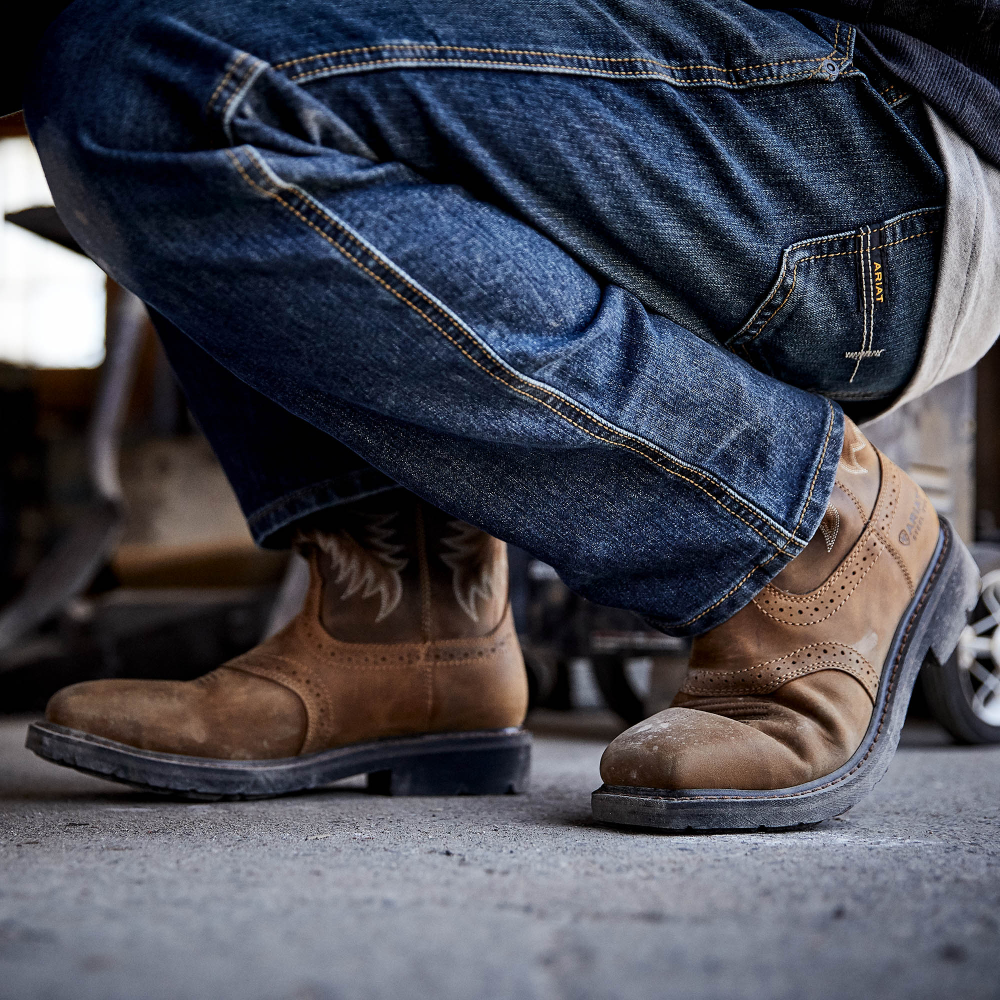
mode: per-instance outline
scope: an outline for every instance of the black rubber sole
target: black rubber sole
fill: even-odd
[[[527,790],[531,756],[532,736],[519,728],[436,734],[377,740],[297,757],[268,760],[235,761],[195,757],[147,751],[45,721],[29,726],[26,747],[51,762],[146,791],[194,800],[222,800],[266,798],[321,788],[341,779],[366,774],[369,792],[396,795],[476,795],[518,793]]]
[[[815,824],[842,814],[870,791],[886,772],[894,754],[912,690],[925,659],[944,664],[951,655],[979,595],[979,572],[970,554],[943,518],[937,549],[911,603],[898,626],[880,682],[871,722],[859,749],[839,770],[806,784],[774,790],[696,789],[674,791],[604,785],[592,794],[592,808],[595,819],[612,824],[680,831],[783,829]]]

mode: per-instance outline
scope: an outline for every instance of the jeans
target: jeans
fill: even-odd
[[[196,415],[220,456],[259,542],[280,545],[296,518],[399,484],[553,565],[570,588],[600,603],[633,610],[672,635],[697,634],[731,616],[809,542],[826,509],[841,449],[844,414],[875,414],[900,392],[917,364],[933,295],[945,183],[920,105],[860,59],[852,27],[816,16],[756,10],[737,0],[569,0],[467,4],[444,0],[295,0],[76,0],[45,37],[28,89],[25,113],[58,207],[77,240],[109,274],[149,303]]]

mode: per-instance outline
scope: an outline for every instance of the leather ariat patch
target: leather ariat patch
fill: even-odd
[[[706,697],[717,696],[762,695],[772,693],[788,682],[824,670],[836,670],[850,675],[860,682],[873,701],[877,695],[879,674],[868,660],[852,647],[835,642],[825,643],[819,642],[802,646],[785,656],[749,667],[732,670],[710,668],[690,670],[681,691],[685,694]]]

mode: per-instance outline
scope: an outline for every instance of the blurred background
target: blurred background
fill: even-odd
[[[18,118],[0,121],[0,387],[0,713],[38,712],[55,689],[95,677],[193,678],[251,647],[294,615],[304,590],[304,564],[297,556],[256,550],[225,477],[189,413],[142,306],[79,251],[57,218],[37,157]],[[970,544],[984,574],[984,596],[951,667],[958,707],[944,723],[956,738],[969,742],[1000,742],[1000,422],[1000,351],[996,347],[978,367],[867,429],[873,440],[915,478]],[[511,599],[525,652],[534,717],[551,725],[611,714],[628,724],[668,705],[685,675],[688,645],[647,628],[634,616],[589,604],[569,593],[553,570],[522,552],[511,551]],[[927,714],[926,702],[917,694],[910,712]]]

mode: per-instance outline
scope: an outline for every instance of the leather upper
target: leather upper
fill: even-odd
[[[521,725],[527,708],[527,678],[507,599],[506,550],[502,543],[415,500],[405,510],[344,515],[338,530],[313,533],[305,542],[312,579],[302,610],[284,629],[256,647],[195,681],[100,680],[74,685],[57,693],[46,708],[48,721],[148,750],[221,759],[270,759],[288,757],[379,738],[435,732],[495,729]]]
[[[663,788],[780,788],[805,782],[833,771],[849,759],[863,739],[896,630],[933,555],[940,531],[937,516],[919,486],[884,456],[880,455],[848,420],[836,483],[822,527],[806,549],[734,617],[694,641],[688,677],[671,707],[627,731],[612,743],[602,760],[602,775],[607,784]]]

